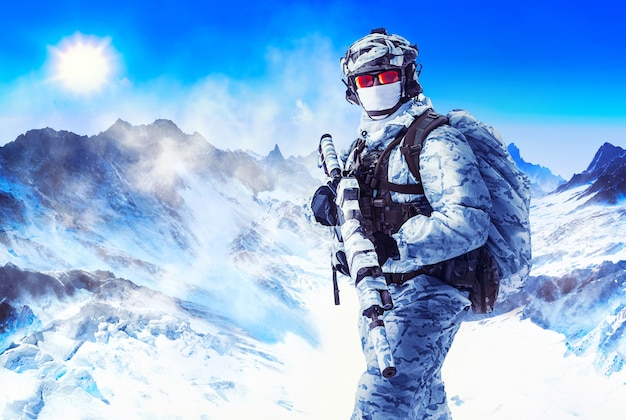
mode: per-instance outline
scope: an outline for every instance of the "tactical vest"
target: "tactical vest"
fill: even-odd
[[[424,139],[433,129],[447,123],[447,118],[431,111],[420,115],[409,127],[402,130],[384,151],[368,151],[364,156],[365,142],[362,138],[356,141],[352,151],[354,158],[354,163],[349,172],[358,179],[361,191],[360,204],[363,219],[361,222],[366,231],[371,233],[379,231],[390,235],[397,232],[405,221],[418,214],[430,216],[432,212],[432,208],[424,195],[424,191],[419,173],[419,157]],[[400,150],[404,156],[411,172],[417,180],[417,184],[396,184],[389,182],[387,177],[390,152],[402,142]],[[416,195],[418,199],[410,203],[396,203],[391,198],[391,192]]]
[[[449,122],[447,118],[431,110],[422,114],[407,128],[403,129],[384,151],[368,151],[364,154],[366,144],[363,139],[357,140],[352,150],[354,164],[346,171],[359,180],[361,195],[359,201],[362,216],[361,225],[368,236],[376,232],[383,232],[389,235],[396,233],[409,218],[419,215],[430,217],[433,210],[425,195],[419,172],[419,156],[426,136],[434,129]],[[469,291],[473,313],[492,313],[499,289],[499,271],[495,261],[485,245],[460,256],[425,267],[413,273],[388,273],[387,278],[390,283],[401,283],[420,274],[427,274],[438,278],[457,288]],[[391,151],[399,145],[412,174],[417,180],[417,184],[395,184],[388,181],[388,164]],[[396,203],[391,198],[391,192],[416,195],[417,199],[410,203]]]

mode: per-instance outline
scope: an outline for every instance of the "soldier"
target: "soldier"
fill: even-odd
[[[383,153],[394,140],[403,137],[411,123],[425,113],[433,112],[433,104],[422,92],[418,79],[420,67],[416,63],[418,48],[402,37],[388,34],[382,29],[375,31],[352,44],[341,61],[347,101],[362,107],[363,111],[358,131],[359,137],[342,158],[346,175],[357,179],[360,187],[358,226],[346,223],[341,229],[343,240],[333,262],[340,271],[353,277],[358,287],[391,294],[393,307],[381,314],[397,369],[395,376],[386,378],[382,375],[368,330],[368,319],[361,316],[359,325],[367,368],[360,378],[352,419],[450,419],[441,371],[443,362],[470,304],[469,291],[449,285],[441,263],[484,246],[489,234],[491,201],[489,192],[481,176],[476,158],[465,137],[456,129],[446,124],[431,131],[425,139],[419,156],[419,177],[414,176],[409,169],[408,156],[403,153],[399,144],[392,145],[388,153]],[[378,267],[364,267],[362,255],[368,254],[365,248],[354,249],[354,234],[364,234],[373,244]],[[418,189],[394,191],[389,182],[401,185],[419,185]],[[386,167],[384,176],[374,173],[377,163],[384,158]],[[365,311],[368,304],[361,302],[361,309]],[[344,197],[337,196],[339,208]],[[343,193],[340,182],[337,194]]]

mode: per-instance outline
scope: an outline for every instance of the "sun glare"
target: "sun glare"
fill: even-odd
[[[110,39],[88,38],[77,35],[64,41],[57,47],[53,47],[53,74],[52,79],[73,92],[85,94],[97,92],[103,88],[105,84],[109,82],[113,72],[113,55],[109,47]]]

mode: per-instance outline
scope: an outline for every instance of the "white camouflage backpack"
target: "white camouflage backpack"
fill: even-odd
[[[527,176],[520,171],[510,156],[502,138],[496,130],[480,121],[465,110],[452,110],[447,115],[448,124],[460,131],[465,136],[477,159],[481,175],[491,195],[492,207],[490,214],[491,224],[486,245],[497,264],[500,273],[500,287],[498,298],[503,299],[521,288],[528,277],[531,267],[531,244],[529,215],[530,201],[530,182]],[[446,122],[441,116],[431,113],[432,121],[424,121],[420,125],[427,127],[427,131],[419,132],[413,137],[415,142],[424,140],[429,131]],[[411,141],[410,128],[404,141]]]
[[[450,125],[463,133],[478,160],[480,172],[490,192],[492,201],[492,209],[490,213],[491,224],[488,237],[487,246],[497,263],[500,270],[500,298],[505,297],[522,287],[529,274],[531,267],[531,244],[529,215],[530,201],[530,180],[517,167],[510,156],[503,140],[497,131],[473,117],[469,112],[462,110],[452,110],[447,115]]]

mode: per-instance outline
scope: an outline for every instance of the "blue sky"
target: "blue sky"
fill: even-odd
[[[248,149],[266,155],[277,143],[286,156],[313,152],[321,133],[330,132],[339,146],[346,145],[355,137],[360,110],[344,101],[338,60],[352,42],[379,26],[419,44],[423,87],[439,112],[462,107],[499,130],[507,142],[517,143],[525,160],[546,166],[566,178],[585,169],[599,146],[606,141],[626,148],[626,35],[622,20],[626,7],[618,0],[587,3],[544,0],[513,3],[492,1],[404,2],[343,1],[275,2],[114,1],[57,1],[13,2],[4,6],[0,21],[0,145],[10,141],[29,129],[47,127],[90,135],[103,131],[120,118],[135,125],[148,124],[159,118],[171,119],[186,133],[198,132],[214,145],[226,149]],[[103,74],[98,86],[79,88],[70,64],[60,64],[76,44],[91,45],[101,53]]]

